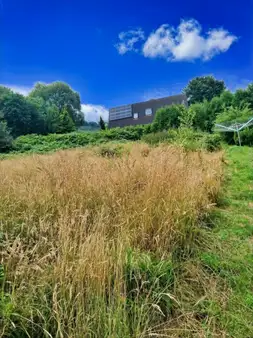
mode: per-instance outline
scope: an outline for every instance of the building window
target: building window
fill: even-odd
[[[138,113],[134,113],[134,114],[133,118],[136,119],[138,119]]]
[[[152,115],[152,109],[151,108],[147,108],[146,110],[145,108],[145,115],[148,116]]]

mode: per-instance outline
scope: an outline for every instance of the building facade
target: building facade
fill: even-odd
[[[175,95],[157,99],[152,99],[148,101],[125,105],[109,109],[109,128],[130,126],[131,125],[150,124],[153,120],[156,112],[159,108],[170,105],[175,104],[182,104],[187,105],[187,97],[183,94]]]

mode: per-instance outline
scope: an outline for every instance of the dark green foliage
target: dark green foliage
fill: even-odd
[[[116,140],[117,141],[133,141],[140,140],[145,130],[145,126],[134,126],[136,127],[116,128],[102,131],[92,132],[76,132],[65,134],[51,134],[46,136],[40,135],[33,135],[21,136],[17,138],[14,142],[14,150],[17,152],[44,152],[53,151],[57,149],[63,149],[79,147],[85,146],[91,144],[98,144]]]
[[[221,97],[214,97],[210,102],[206,100],[205,100],[201,103],[195,103],[191,105],[188,109],[189,114],[191,111],[191,116],[193,116],[192,127],[198,130],[209,132],[211,132],[213,129],[216,117],[219,114],[224,111],[224,104]]]
[[[184,92],[186,95],[188,99],[190,104],[192,104],[198,102],[202,102],[205,100],[209,101],[216,96],[219,96],[225,90],[225,86],[224,81],[218,80],[216,79],[212,76],[205,76],[201,77],[197,77],[191,80],[188,84],[184,90]]]
[[[180,122],[179,117],[182,112],[186,110],[185,106],[183,105],[170,105],[172,106],[168,106],[158,109],[155,115],[154,120],[152,124],[152,130],[155,132],[167,130],[170,128],[176,128],[179,126]]]
[[[0,86],[0,110],[1,108],[1,100],[2,96],[10,94],[12,92],[9,88],[2,86]]]
[[[234,105],[234,94],[227,90],[226,90],[224,91],[223,91],[219,98],[221,102],[223,107],[228,107]],[[214,97],[213,100],[215,99]],[[241,102],[240,103],[241,105]]]
[[[10,129],[13,136],[17,136],[27,134],[31,132],[34,127],[34,124],[32,120],[32,115],[33,117],[35,112],[34,110],[34,106],[29,103],[22,95],[11,92],[0,97],[0,108],[3,114],[3,116],[7,123],[9,129]]]
[[[8,129],[7,126],[6,122],[2,121],[0,121],[0,152],[5,152],[9,151],[12,147],[12,138]]]
[[[252,127],[250,128],[245,129],[240,132],[241,141],[243,145],[253,146],[253,129]]]
[[[160,132],[154,133],[152,133],[144,135],[143,136],[141,140],[151,145],[156,145],[160,143],[170,139],[170,136],[168,132],[164,131]]]
[[[103,116],[100,116],[99,125],[101,130],[105,130],[106,128],[105,123],[102,117]]]

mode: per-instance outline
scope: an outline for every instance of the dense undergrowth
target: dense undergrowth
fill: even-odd
[[[55,154],[12,159],[0,162],[0,205],[2,262],[1,269],[1,293],[0,304],[1,318],[0,333],[2,337],[153,337],[159,336],[180,337],[212,336],[221,334],[222,328],[218,319],[206,320],[211,317],[208,305],[217,295],[214,282],[215,278],[204,268],[199,258],[200,253],[210,245],[206,220],[219,196],[222,173],[222,153],[186,152],[181,148],[166,145],[153,148],[143,144],[129,146],[118,156],[96,149],[62,151]],[[204,311],[209,311],[206,318]]]
[[[187,128],[172,129],[168,131],[153,133],[151,131],[151,125],[117,128],[94,132],[75,132],[66,134],[30,135],[21,136],[15,139],[11,151],[6,154],[1,154],[1,158],[9,157],[16,154],[43,153],[52,152],[61,149],[68,149],[80,147],[84,147],[98,145],[113,142],[117,144],[132,141],[141,141],[153,146],[157,146],[161,143],[167,143],[181,146],[190,150],[197,150],[204,149],[208,151],[213,151],[221,149],[221,140],[220,135],[201,132],[197,132],[191,129]]]

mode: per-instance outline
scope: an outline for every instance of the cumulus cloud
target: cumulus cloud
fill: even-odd
[[[27,86],[13,85],[5,84],[1,84],[2,86],[10,88],[13,92],[21,94],[25,96],[27,96],[32,89],[32,88]]]
[[[205,34],[202,31],[201,25],[195,20],[191,19],[192,20],[182,20],[178,27],[174,27],[167,24],[162,25],[149,35],[142,47],[142,52],[145,57],[150,58],[162,58],[168,61],[192,61],[196,59],[201,59],[205,61],[209,60],[216,55],[227,51],[237,39],[237,37],[222,28],[212,29]],[[124,54],[128,51],[138,51],[134,46],[134,42],[132,46],[131,43],[128,49],[127,46],[122,46],[122,50],[121,54]],[[144,34],[141,29],[142,35],[142,39],[144,39]]]
[[[105,121],[108,121],[108,117],[109,113],[107,109],[104,106],[100,105],[86,104],[82,104],[81,107],[82,112],[84,113],[85,119],[85,120],[89,122],[93,121],[98,122],[101,115]]]
[[[119,33],[118,37],[119,39],[119,43],[116,44],[115,47],[121,55],[122,55],[130,51],[134,51],[137,52],[138,50],[138,48],[136,48],[136,44],[141,41],[145,39],[145,36],[143,30],[140,28],[136,28],[138,29],[134,29],[127,31]]]

